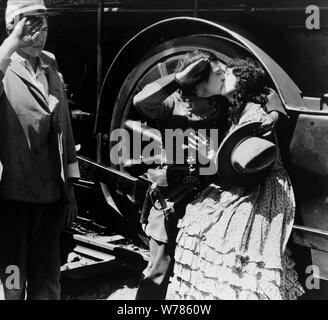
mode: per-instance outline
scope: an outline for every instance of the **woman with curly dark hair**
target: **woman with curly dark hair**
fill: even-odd
[[[167,298],[172,299],[271,299],[275,300],[286,299],[293,299],[302,294],[303,290],[299,283],[286,247],[294,219],[295,203],[293,189],[287,173],[283,166],[278,149],[277,155],[265,178],[255,185],[249,186],[241,186],[225,185],[220,182],[210,184],[198,197],[186,207],[185,215],[178,223],[179,230],[175,255],[174,276],[170,285]],[[230,127],[228,135],[249,122],[262,121],[266,117],[265,105],[267,101],[266,74],[259,62],[251,59],[234,59],[226,68],[224,85],[220,93],[230,101],[229,113]]]

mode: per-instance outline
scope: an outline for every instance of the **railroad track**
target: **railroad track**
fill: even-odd
[[[104,272],[108,272],[112,266],[122,265],[122,267],[126,267],[134,270],[137,272],[141,272],[146,266],[149,260],[148,251],[131,244],[126,244],[126,240],[122,235],[103,236],[92,234],[73,234],[72,235],[75,245],[73,251],[69,254],[67,263],[61,267],[62,275],[72,278],[80,278]]]

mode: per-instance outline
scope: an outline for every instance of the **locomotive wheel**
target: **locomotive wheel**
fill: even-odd
[[[127,129],[130,133],[134,123],[139,121],[139,130],[149,127],[156,128],[156,123],[145,118],[137,112],[132,104],[133,98],[146,84],[173,72],[178,60],[184,53],[198,49],[206,49],[217,55],[222,62],[226,63],[229,59],[237,57],[251,57],[259,60],[268,73],[272,81],[272,87],[276,89],[285,107],[293,108],[304,104],[297,86],[281,67],[260,48],[241,34],[242,30],[236,32],[222,25],[202,19],[190,17],[177,17],[160,21],[143,30],[134,37],[122,48],[113,61],[105,77],[97,110],[95,129],[98,134],[97,155],[97,162],[108,165],[124,173],[128,173],[136,178],[144,174],[149,167],[148,163],[143,163],[142,159],[133,156],[122,163],[118,165],[110,161],[110,153],[113,147],[118,142],[112,142],[109,136],[117,129]],[[101,183],[102,192],[108,203],[113,207],[117,206],[117,211],[123,216],[137,221],[136,209],[140,209],[143,199],[138,199],[133,192],[130,196],[123,194],[112,185]],[[134,142],[130,140],[130,146],[125,146],[127,153],[132,155],[131,148]],[[161,140],[153,136],[155,140]],[[140,227],[139,221],[136,226]],[[139,165],[130,165],[136,163]]]

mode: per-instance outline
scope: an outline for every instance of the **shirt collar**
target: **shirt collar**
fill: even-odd
[[[17,53],[18,52],[14,52],[11,57],[12,62],[13,61],[16,61],[20,63],[25,67],[26,67],[26,63],[28,63],[28,61]],[[38,68],[44,69],[49,67],[49,64],[45,63],[43,59],[42,59],[40,55],[37,59],[38,59]]]

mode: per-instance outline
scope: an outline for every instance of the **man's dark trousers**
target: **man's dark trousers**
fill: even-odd
[[[60,299],[60,263],[59,240],[61,230],[64,224],[64,216],[63,205],[59,202],[47,204],[37,204],[14,201],[0,201],[1,214],[0,233],[0,269],[1,279],[4,290],[5,299],[12,300],[24,299],[26,294],[26,299],[41,300],[56,300]],[[6,283],[9,275],[5,273],[8,266],[17,266],[19,269],[19,288],[7,288]]]
[[[174,263],[174,254],[178,229],[177,228],[178,219],[173,218],[166,222],[165,225],[169,241],[166,243],[150,238],[150,250],[151,256],[146,270],[145,271],[145,277],[142,279],[137,292],[136,299],[139,300],[164,300],[166,296],[167,290],[169,284],[170,276],[172,275]]]

